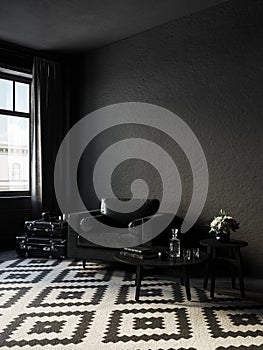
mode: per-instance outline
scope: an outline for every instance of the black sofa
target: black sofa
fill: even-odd
[[[112,204],[114,204],[115,198],[101,199],[101,208],[97,210],[74,213],[70,214],[68,218],[69,225],[68,236],[68,257],[83,260],[84,268],[86,260],[91,260],[114,261],[114,253],[122,249],[114,246],[109,246],[113,236],[116,241],[116,228],[121,228],[122,238],[122,245],[125,239],[129,242],[128,247],[134,239],[134,245],[137,245],[136,236],[141,223],[145,222],[151,219],[152,225],[156,224],[158,220],[167,220],[172,215],[173,219],[167,227],[156,237],[142,244],[147,246],[152,245],[154,246],[159,245],[168,247],[169,239],[171,235],[171,227],[180,229],[182,223],[182,219],[178,217],[168,213],[159,213],[152,218],[154,214],[158,211],[159,205],[159,200],[155,199],[131,199],[137,209],[128,213],[122,213],[112,210]],[[94,243],[94,239],[89,240],[88,237],[95,237],[95,242],[98,235],[104,235],[103,241],[105,244],[101,245]],[[98,222],[107,224],[107,232],[99,231],[95,224]],[[122,199],[123,203],[128,200]],[[78,228],[75,230],[71,227]]]

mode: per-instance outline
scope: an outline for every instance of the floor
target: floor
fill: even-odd
[[[15,250],[0,250],[0,261],[12,260],[13,259],[17,258],[17,255]]]
[[[246,276],[245,278],[246,298],[251,299],[258,301],[263,302],[263,278],[250,277]],[[226,293],[232,295],[239,294],[239,290],[232,290],[231,285],[230,279],[219,277],[216,281],[216,291]],[[15,259],[18,257],[15,250],[0,250],[0,261],[3,261]],[[190,281],[191,285],[202,288],[203,280],[199,277],[190,277]],[[166,279],[173,279],[173,277],[167,274]],[[177,278],[176,276],[176,280],[178,280]]]

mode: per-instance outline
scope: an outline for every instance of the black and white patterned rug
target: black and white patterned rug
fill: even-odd
[[[147,277],[142,284],[140,302],[134,302],[134,273],[114,269],[110,266],[96,263],[89,263],[84,271],[80,262],[37,259],[17,259],[0,263],[0,349],[49,349],[68,350],[77,349],[97,350],[110,349],[117,350],[194,349],[201,350],[263,349],[263,306],[251,301],[219,295],[211,302],[207,292],[195,287],[191,287],[192,301],[187,301],[183,287],[171,281]]]

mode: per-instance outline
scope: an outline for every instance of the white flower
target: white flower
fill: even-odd
[[[221,209],[219,213],[219,216],[215,217],[210,224],[210,232],[216,232],[221,231],[226,232],[230,232],[230,230],[233,230],[234,231],[239,228],[239,224],[233,218],[233,217],[227,215],[225,211]]]
[[[216,217],[216,219],[215,217],[213,221],[212,221],[210,226],[215,226],[219,223],[221,222],[222,218],[223,217]]]

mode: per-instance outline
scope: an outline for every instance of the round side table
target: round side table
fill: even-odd
[[[206,290],[207,287],[209,276],[211,276],[210,293],[210,297],[214,298],[215,285],[216,277],[216,266],[219,261],[224,261],[228,263],[231,270],[232,288],[236,288],[235,281],[236,273],[237,271],[239,282],[240,291],[242,297],[245,297],[245,289],[243,273],[242,264],[241,253],[240,249],[249,245],[244,241],[232,239],[228,242],[223,243],[215,239],[205,239],[200,241],[201,245],[207,248],[208,259],[206,265],[206,269],[204,281],[203,286]],[[222,253],[222,249],[228,252],[228,255],[224,257],[220,256],[220,250]]]

